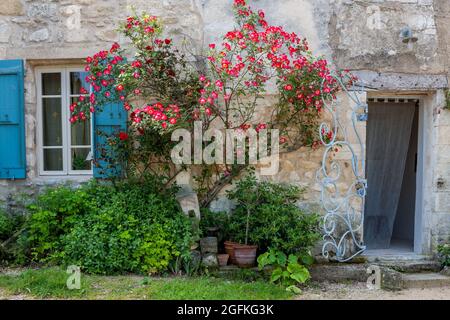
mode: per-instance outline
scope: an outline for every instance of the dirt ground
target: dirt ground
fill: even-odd
[[[367,288],[366,283],[349,283],[345,284],[341,283],[328,283],[324,282],[311,284],[310,287],[305,289],[302,295],[298,296],[296,300],[450,300],[450,287],[440,288],[412,289],[407,289],[400,291],[371,290]]]

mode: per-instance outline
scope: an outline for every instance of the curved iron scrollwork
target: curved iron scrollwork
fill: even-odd
[[[363,243],[362,237],[364,218],[364,204],[367,188],[367,182],[365,178],[365,146],[358,131],[357,121],[367,121],[368,107],[366,103],[360,101],[359,93],[363,92],[362,88],[354,86],[350,87],[346,85],[347,79],[334,74],[333,76],[342,88],[343,93],[349,97],[353,105],[351,111],[351,129],[353,133],[352,137],[356,137],[356,141],[349,142],[347,131],[340,117],[343,112],[348,113],[348,109],[344,110],[339,101],[323,99],[325,111],[331,115],[331,120],[320,124],[320,139],[325,148],[322,161],[322,166],[317,172],[316,178],[321,187],[321,202],[326,213],[323,219],[323,227],[324,231],[322,253],[325,258],[330,258],[332,254],[337,261],[344,262],[352,259],[363,252],[366,248]],[[342,174],[341,164],[332,157],[337,148],[341,152],[347,149],[351,156],[352,182],[346,191],[338,189],[343,185],[338,185]],[[359,151],[354,147],[359,146]]]

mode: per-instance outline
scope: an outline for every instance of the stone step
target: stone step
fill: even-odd
[[[383,261],[371,263],[377,265],[386,267],[404,273],[418,273],[435,272],[439,272],[441,268],[441,264],[437,261],[433,260],[423,260],[419,261]]]
[[[359,257],[361,258],[368,262],[399,261],[407,262],[410,261],[428,261],[433,260],[433,257],[428,255],[421,255],[413,253],[399,254],[386,254],[380,255],[372,253],[365,253]]]
[[[351,281],[365,282],[369,276],[367,272],[368,267],[376,265],[386,270],[392,270],[393,273],[398,273],[397,279],[400,280],[402,275],[425,273],[436,273],[440,271],[441,267],[439,263],[435,261],[424,260],[422,261],[396,261],[398,262],[388,261],[367,263],[339,263],[317,264],[311,267],[310,272],[313,280],[320,281],[330,281],[334,282]]]
[[[437,273],[413,273],[411,274],[403,274],[402,281],[403,279],[403,287],[410,289],[414,288],[418,289],[431,288],[438,288],[450,286],[450,277]]]
[[[336,263],[332,263],[328,264],[317,264],[313,265],[310,269],[311,278],[316,281],[330,281],[334,282],[351,281],[364,282],[368,279],[367,269],[369,265],[367,264],[358,264]]]
[[[363,261],[367,264],[377,265],[389,268],[404,273],[438,272],[439,272],[441,268],[441,264],[435,259],[431,256],[425,255],[419,255],[414,253],[400,254],[395,254],[373,255],[368,252],[358,257],[365,260]]]

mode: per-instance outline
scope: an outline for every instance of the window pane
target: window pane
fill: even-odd
[[[61,102],[61,98],[43,98],[43,108],[42,112],[43,124],[43,146],[62,146],[62,135]]]
[[[84,121],[82,122],[78,122],[75,124],[71,125],[71,145],[76,146],[90,146],[90,122],[88,121]]]
[[[90,148],[74,148],[71,150],[72,156],[72,170],[90,170],[91,168],[91,162],[90,160],[86,160],[88,157],[90,150]]]
[[[61,95],[61,73],[43,73],[42,76],[42,90],[43,90],[42,94],[45,95]]]
[[[63,169],[63,164],[62,149],[45,149],[43,150],[44,154],[44,171],[62,171]]]
[[[89,91],[90,86],[85,80],[86,76],[88,75],[87,72],[71,72],[70,75],[70,80],[71,94],[80,94],[80,91],[81,87],[82,87],[88,91]]]

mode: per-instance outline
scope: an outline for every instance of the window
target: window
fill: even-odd
[[[91,140],[92,124],[88,121],[72,125],[69,121],[70,115],[69,105],[78,98],[81,86],[89,90],[89,86],[85,81],[86,73],[80,68],[54,68],[50,69],[40,69],[37,73],[38,122],[38,141],[39,171],[41,175],[87,175],[92,174],[92,145]]]

